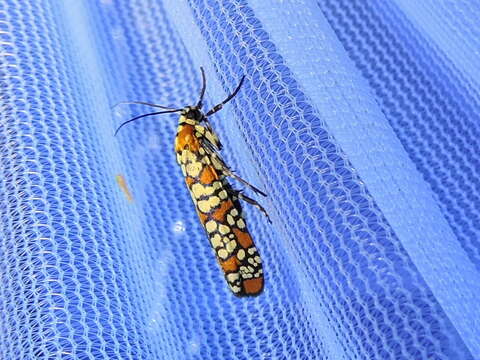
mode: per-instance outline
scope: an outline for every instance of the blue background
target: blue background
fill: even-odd
[[[480,209],[480,61],[480,6],[476,1],[426,0],[91,0],[2,0],[0,10],[0,359],[480,359]],[[193,208],[173,153],[177,115],[165,115],[136,122],[113,137],[116,126],[133,116],[150,110],[138,105],[111,107],[120,100],[140,100],[178,107],[195,103],[200,86],[200,65],[207,69],[207,108],[225,97],[245,74],[246,81],[238,96],[210,120],[225,146],[222,154],[234,170],[270,195],[261,200],[274,222],[271,226],[257,210],[245,205],[249,227],[264,260],[267,287],[260,297],[237,299],[230,293]],[[123,175],[135,200],[129,202],[116,181],[116,175]]]

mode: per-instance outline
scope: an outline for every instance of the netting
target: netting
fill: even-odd
[[[478,67],[480,6],[471,1],[347,0],[290,1],[202,0],[1,1],[0,6],[0,359],[480,359],[480,276],[479,71]],[[266,277],[265,293],[255,298],[235,298],[228,289],[196,214],[173,154],[177,115],[165,115],[136,122],[113,137],[116,126],[130,117],[150,110],[138,105],[111,107],[121,100],[140,100],[178,107],[195,103],[200,86],[199,66],[205,67],[207,78],[207,108],[221,100],[246,76],[245,85],[232,102],[210,120],[224,144],[223,157],[242,177],[268,192],[268,197],[260,200],[272,218],[271,226],[255,208],[244,206],[251,233],[262,255]]]

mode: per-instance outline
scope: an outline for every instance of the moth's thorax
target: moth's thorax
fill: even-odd
[[[204,119],[204,115],[200,108],[196,106],[186,106],[181,112],[181,116],[180,120],[189,121],[193,121],[196,123],[191,123],[194,125],[199,123]]]
[[[205,127],[201,124],[205,119],[205,117],[201,110],[196,106],[186,106],[181,112],[179,120],[175,142],[175,151],[178,153],[184,150],[197,151],[201,148],[201,142],[207,131]]]
[[[191,124],[192,120],[187,119],[182,121],[183,116],[181,116],[177,130],[177,135],[175,139],[175,150],[178,154],[184,150],[194,151],[194,152],[198,151],[200,147],[200,143],[198,138],[196,135],[196,131],[195,127],[200,125]]]
[[[187,125],[194,126],[199,125],[201,122],[195,119],[186,117],[185,115],[181,115],[178,122],[179,126],[183,126]]]

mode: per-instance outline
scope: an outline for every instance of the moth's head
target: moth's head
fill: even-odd
[[[203,112],[202,112],[198,106],[188,106],[181,110],[181,115],[188,119],[194,120],[199,122],[203,120],[204,116]]]

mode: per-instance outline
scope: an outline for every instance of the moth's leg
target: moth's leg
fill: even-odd
[[[226,175],[231,177],[244,184],[249,187],[255,192],[265,197],[268,195],[262,191],[251,184],[234,173],[230,170],[227,171],[229,172],[225,172]]]
[[[226,164],[220,156],[215,152],[211,152],[210,155],[212,161],[212,165],[218,170],[222,172],[225,176],[231,177],[242,183],[250,188],[255,192],[261,195],[266,197],[268,195],[262,191],[239,176],[234,173]]]
[[[205,118],[204,123],[205,121],[205,126],[206,130],[205,137],[207,141],[207,146],[210,146],[212,149],[212,151],[221,150],[223,146],[222,145],[218,137],[212,128],[211,125],[207,119]]]
[[[230,189],[229,191],[233,196],[250,204],[254,206],[262,212],[266,217],[270,224],[271,223],[272,223],[266,210],[255,200],[251,198],[244,194],[243,193],[243,192],[238,190]]]

